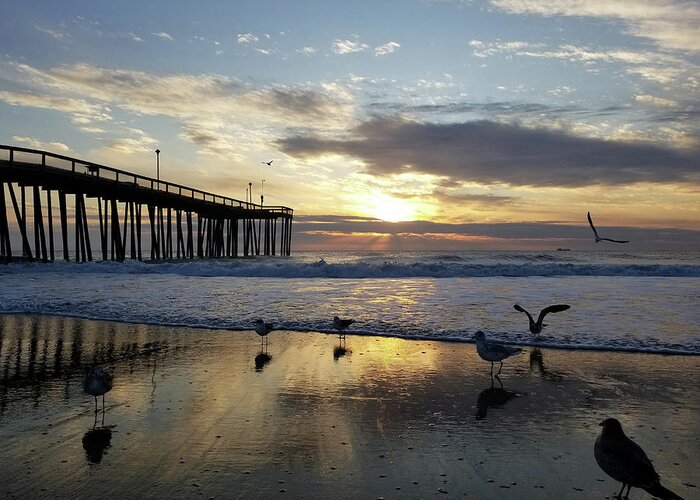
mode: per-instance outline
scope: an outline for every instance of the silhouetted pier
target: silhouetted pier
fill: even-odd
[[[90,162],[34,149],[0,145],[0,259],[9,262],[16,256],[31,260],[54,261],[57,251],[53,226],[58,226],[63,260],[70,260],[72,242],[74,261],[92,261],[96,253],[104,260],[144,259],[143,250],[150,250],[150,260],[236,257],[260,255],[290,255],[293,212],[291,208],[250,203]],[[13,255],[12,234],[21,244],[21,255]],[[147,214],[146,222],[141,218],[144,206]],[[56,207],[58,223],[54,220]]]

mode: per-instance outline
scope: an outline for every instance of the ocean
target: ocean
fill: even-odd
[[[356,319],[348,333],[408,338],[470,342],[475,331],[483,330],[489,338],[512,344],[560,348],[628,351],[699,355],[700,347],[700,252],[663,252],[643,253],[612,251],[499,252],[495,251],[433,252],[323,252],[296,252],[290,257],[159,262],[15,263],[0,267],[0,314],[42,314],[159,325],[249,331],[257,317],[273,323],[277,330],[332,332],[332,316]],[[526,315],[512,309],[516,302],[536,317],[542,307],[559,303],[571,304],[571,309],[547,316],[545,329],[538,340],[529,332]]]

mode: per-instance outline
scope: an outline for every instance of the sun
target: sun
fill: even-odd
[[[384,221],[391,222],[397,222],[414,220],[417,211],[415,206],[405,199],[397,198],[381,194],[378,194],[369,201],[367,210],[370,215]]]

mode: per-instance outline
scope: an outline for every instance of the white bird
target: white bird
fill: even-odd
[[[643,489],[655,497],[670,500],[682,500],[681,497],[661,485],[659,475],[655,470],[651,461],[641,447],[625,435],[619,421],[613,418],[608,418],[601,422],[602,430],[594,445],[594,453],[596,461],[602,470],[613,479],[622,483],[622,487],[616,497],[621,498],[626,485],[628,489],[625,498],[628,498],[632,486]]]
[[[89,394],[94,396],[95,400],[95,412],[97,413],[98,409],[97,404],[97,397],[102,395],[103,410],[104,412],[104,395],[112,389],[113,385],[113,376],[109,371],[99,366],[93,366],[85,377],[84,384],[84,390]]]
[[[597,243],[601,241],[608,241],[616,243],[627,243],[630,241],[628,240],[618,240],[606,238],[603,238],[599,237],[598,233],[592,222],[592,221],[590,213],[589,211],[587,214],[588,221],[590,226],[594,233],[595,239],[595,243]]]
[[[531,333],[538,336],[547,325],[542,323],[546,314],[560,312],[569,309],[571,305],[561,304],[551,305],[541,310],[536,323],[530,313],[519,305],[515,304],[513,309],[526,314],[529,320],[529,329]]]
[[[334,316],[333,321],[333,325],[335,329],[339,331],[339,335],[342,337],[344,335],[343,331],[356,321],[353,319],[342,319],[337,316]]]
[[[480,357],[485,360],[491,362],[491,375],[493,372],[493,362],[500,362],[500,366],[497,375],[500,374],[503,364],[503,360],[524,351],[520,348],[514,347],[498,343],[488,341],[483,331],[477,331],[474,336],[476,343],[477,351]]]
[[[262,319],[258,319],[253,322],[255,331],[261,338],[261,343],[264,338],[266,344],[267,342],[267,336],[273,329],[273,323],[265,323]]]
[[[264,161],[260,162],[269,166],[272,166],[272,164],[274,160],[271,160],[267,162]]]

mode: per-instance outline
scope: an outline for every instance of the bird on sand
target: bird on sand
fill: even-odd
[[[629,243],[629,240],[618,240],[607,238],[605,238],[599,237],[598,233],[594,225],[593,224],[590,213],[589,211],[587,214],[588,221],[590,226],[593,231],[595,238],[595,243],[597,243],[601,241],[607,241],[617,243]]]
[[[264,340],[267,344],[267,336],[273,329],[273,323],[265,323],[262,319],[258,319],[253,322],[254,328],[256,332],[261,338],[261,342]]]
[[[260,162],[269,166],[272,166],[272,164],[274,160],[271,160],[266,162],[264,161]]]
[[[333,321],[333,325],[335,329],[339,331],[339,336],[344,337],[343,331],[356,321],[353,319],[342,319],[337,316],[334,316]]]
[[[522,349],[486,340],[485,332],[478,330],[475,335],[477,351],[480,357],[485,360],[491,362],[491,374],[493,374],[493,362],[500,362],[500,366],[496,375],[500,374],[503,364],[503,360],[524,351]]]
[[[84,390],[89,394],[94,396],[95,400],[95,413],[98,413],[97,397],[102,395],[102,406],[104,412],[104,395],[112,389],[113,385],[113,376],[109,371],[100,366],[93,366],[87,374],[84,381]]]
[[[628,498],[632,486],[643,489],[655,497],[667,500],[683,500],[680,496],[662,486],[658,474],[655,470],[652,463],[642,448],[624,434],[621,424],[617,419],[608,418],[599,423],[602,429],[595,443],[594,450],[595,459],[602,470],[612,478],[622,483],[622,488],[615,498],[622,498],[622,493],[627,485],[627,492],[624,498]]]
[[[529,329],[531,333],[537,336],[541,333],[543,328],[548,325],[543,323],[544,318],[547,314],[559,312],[569,309],[572,306],[564,304],[558,304],[549,306],[541,310],[536,323],[529,312],[516,303],[513,307],[517,311],[525,313],[529,320]]]

